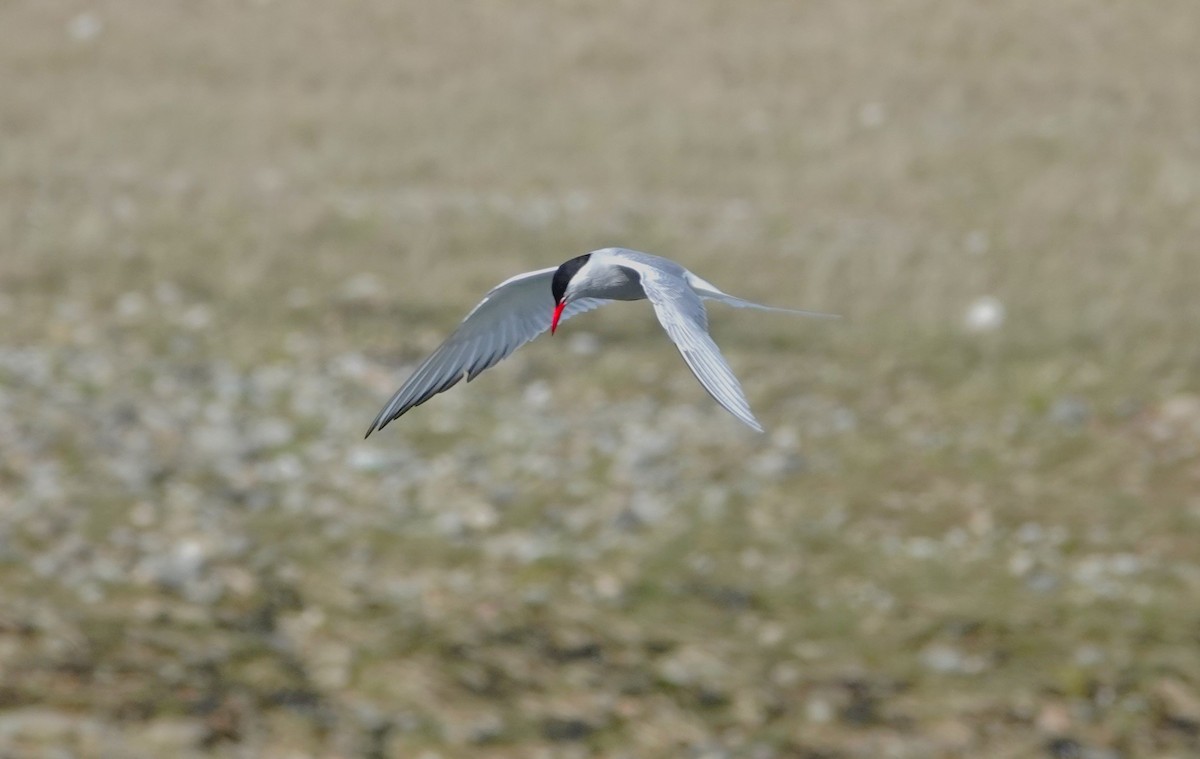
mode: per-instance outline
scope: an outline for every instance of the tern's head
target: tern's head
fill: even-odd
[[[555,305],[552,319],[551,332],[554,333],[563,310],[571,298],[574,288],[571,287],[572,281],[576,274],[588,261],[591,254],[585,254],[569,260],[560,265],[552,280],[552,293]]]

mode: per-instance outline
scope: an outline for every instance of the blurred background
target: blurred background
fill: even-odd
[[[475,3],[11,0],[0,5],[0,749],[2,757],[900,757],[1186,757],[1200,753],[1200,254],[1200,4],[1185,2],[768,1]],[[584,315],[363,442],[361,435],[389,394],[495,282],[611,244],[670,256],[737,296],[845,315],[836,323],[711,307],[712,326],[768,434],[755,436],[706,397],[642,302]]]

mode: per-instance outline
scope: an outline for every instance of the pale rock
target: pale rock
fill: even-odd
[[[971,303],[964,314],[963,321],[965,327],[969,332],[978,333],[993,332],[1002,327],[1006,319],[1006,308],[1000,300],[993,296],[983,296]]]

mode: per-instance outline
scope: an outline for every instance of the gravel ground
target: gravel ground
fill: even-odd
[[[789,4],[662,6],[486,3],[468,10],[404,3],[86,3],[53,0],[0,7],[0,757],[719,757],[832,759],[1034,756],[1095,759],[1200,756],[1200,344],[1196,343],[1200,181],[1193,3],[982,6],[964,2]],[[845,314],[836,324],[712,307],[711,323],[768,433],[752,434],[707,399],[641,303],[590,313],[364,441],[361,434],[389,393],[494,282],[609,243],[670,255],[738,296]]]

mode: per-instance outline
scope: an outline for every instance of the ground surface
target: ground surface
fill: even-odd
[[[8,0],[0,19],[0,756],[459,757],[1188,757],[1200,752],[1200,133],[1197,2],[478,2],[80,2]],[[839,324],[712,308],[713,327],[768,434],[751,434],[706,398],[641,303],[586,315],[363,443],[362,431],[403,376],[495,281],[611,243],[664,253],[741,296],[845,314]]]

